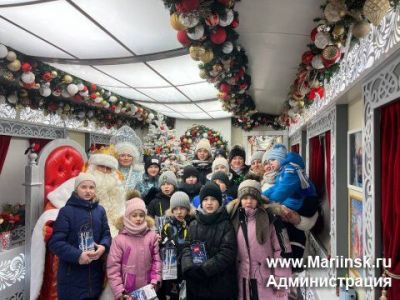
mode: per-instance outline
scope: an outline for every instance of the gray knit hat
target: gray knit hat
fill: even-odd
[[[171,196],[170,201],[170,207],[171,213],[175,208],[179,207],[183,207],[188,209],[189,212],[191,207],[190,204],[189,196],[186,193],[181,191],[177,191]]]
[[[214,180],[218,180],[217,179],[222,181],[226,186],[227,188],[229,185],[229,178],[227,174],[223,172],[216,172],[214,173],[213,173],[211,178],[211,182],[214,182]]]
[[[256,200],[261,202],[261,185],[258,181],[249,179],[244,181],[239,185],[238,190],[238,197],[240,200],[244,197],[248,195],[249,195],[255,198]]]
[[[159,176],[158,186],[161,187],[161,185],[165,183],[169,183],[173,185],[175,188],[177,185],[177,179],[175,173],[174,173],[171,171],[167,171],[163,173]]]
[[[264,153],[264,151],[257,151],[252,155],[250,163],[251,162],[253,162],[255,160],[260,160],[261,163]]]

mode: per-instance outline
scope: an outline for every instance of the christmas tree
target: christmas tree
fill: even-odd
[[[161,165],[162,171],[169,170],[179,174],[181,170],[187,164],[186,155],[181,152],[181,148],[180,141],[176,136],[175,130],[168,127],[162,114],[158,114],[156,119],[149,125],[149,131],[144,140],[145,158],[155,155],[159,156],[162,163]]]

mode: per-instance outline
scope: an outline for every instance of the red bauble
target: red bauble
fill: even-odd
[[[81,92],[85,92],[89,90],[88,89],[87,86],[83,86],[83,87],[81,91]]]
[[[217,29],[213,32],[211,32],[210,37],[211,41],[215,44],[221,44],[225,42],[227,35],[225,30],[221,27],[217,27]]]
[[[237,81],[242,78],[245,72],[244,68],[241,68],[234,76],[235,80]]]
[[[308,95],[307,96],[308,99],[313,101],[319,98],[319,100],[323,98],[325,92],[324,87],[320,86],[321,87],[312,88]]]
[[[230,0],[218,0],[218,2],[225,6],[229,6],[230,2]]]
[[[314,56],[314,55],[311,51],[307,51],[303,53],[302,58],[302,63],[306,65],[309,65],[311,62]]]
[[[22,71],[25,72],[30,72],[32,70],[32,66],[28,63],[23,63],[21,67]]]
[[[236,18],[232,21],[231,26],[233,29],[234,29],[238,27],[239,25],[239,20],[240,19]]]
[[[73,98],[74,100],[79,102],[83,100],[83,98],[78,94],[74,95]]]
[[[219,89],[220,92],[228,94],[230,91],[230,85],[224,82],[220,84]]]
[[[318,33],[318,29],[316,28],[315,28],[311,31],[310,38],[311,36],[311,41],[314,42],[317,34]]]
[[[42,75],[42,79],[47,82],[49,82],[53,79],[52,78],[51,72],[46,72]]]
[[[90,85],[90,89],[91,91],[95,91],[97,88],[96,84],[92,83]]]
[[[36,153],[38,153],[40,149],[40,144],[38,143],[33,143],[32,146],[32,151]]]
[[[187,35],[186,30],[181,30],[183,31],[178,31],[177,34],[177,38],[180,43],[184,46],[186,46],[190,45],[191,42],[190,41]]]
[[[206,24],[211,27],[213,27],[219,24],[219,15],[215,13],[210,15],[205,19]]]
[[[191,11],[196,10],[199,8],[199,0],[183,0],[179,3],[175,4],[176,10],[180,13],[186,13]]]
[[[95,93],[91,93],[93,94],[90,94],[90,98],[93,100],[97,98],[97,95]]]

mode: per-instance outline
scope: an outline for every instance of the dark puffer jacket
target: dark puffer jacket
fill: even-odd
[[[182,273],[187,282],[187,286],[188,300],[213,299],[237,299],[237,281],[235,260],[237,253],[237,248],[236,235],[233,227],[229,220],[229,217],[224,206],[212,214],[204,214],[200,211],[196,211],[196,219],[192,221],[189,227],[189,238],[191,242],[196,241],[201,241],[205,243],[208,260],[200,266],[193,264],[190,247],[188,244],[183,250],[182,261]]]
[[[73,193],[65,206],[61,209],[55,222],[53,234],[49,242],[49,249],[59,257],[59,265],[57,279],[57,291],[59,300],[96,298],[100,296],[104,279],[103,259],[93,261],[87,265],[79,265],[79,258],[82,252],[79,248],[79,238],[81,233],[91,228],[93,232],[94,242],[104,246],[107,253],[111,244],[111,237],[106,215],[105,209],[96,202],[87,201],[78,197],[76,193]]]
[[[170,205],[170,196],[163,194],[160,190],[156,195],[154,199],[150,202],[147,208],[148,209],[148,213],[151,217],[155,218],[157,216],[164,216],[166,211],[169,209]]]
[[[180,184],[178,190],[181,191],[185,192],[189,197],[190,198],[190,202],[192,202],[193,198],[198,195],[199,195],[202,184],[199,182],[195,184],[188,184],[183,182],[183,183]]]

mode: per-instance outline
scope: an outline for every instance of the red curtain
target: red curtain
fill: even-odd
[[[299,145],[300,144],[296,144],[291,146],[291,151],[297,153],[299,153],[300,148]]]
[[[30,138],[29,141],[30,147],[34,142],[37,145],[39,145],[39,150],[37,152],[39,153],[44,147],[45,146],[50,142],[53,140],[49,139],[45,139],[35,138]]]
[[[400,217],[400,148],[400,100],[382,108],[381,121],[381,210],[383,249],[385,258],[391,258],[391,267],[388,271],[395,274],[400,275]],[[400,280],[392,279],[392,287],[388,289],[388,299],[392,300],[399,299],[400,291]]]
[[[318,195],[321,196],[324,190],[324,151],[324,147],[321,141],[319,136],[315,136],[309,140],[310,146],[309,172],[309,176],[312,181],[315,185]]]
[[[331,135],[329,130],[325,134],[325,159],[326,163],[325,178],[325,183],[326,191],[328,195],[328,200],[329,206],[330,208],[331,200],[331,151]]]
[[[0,135],[0,175],[2,170],[2,169],[7,155],[11,138],[11,136]]]

